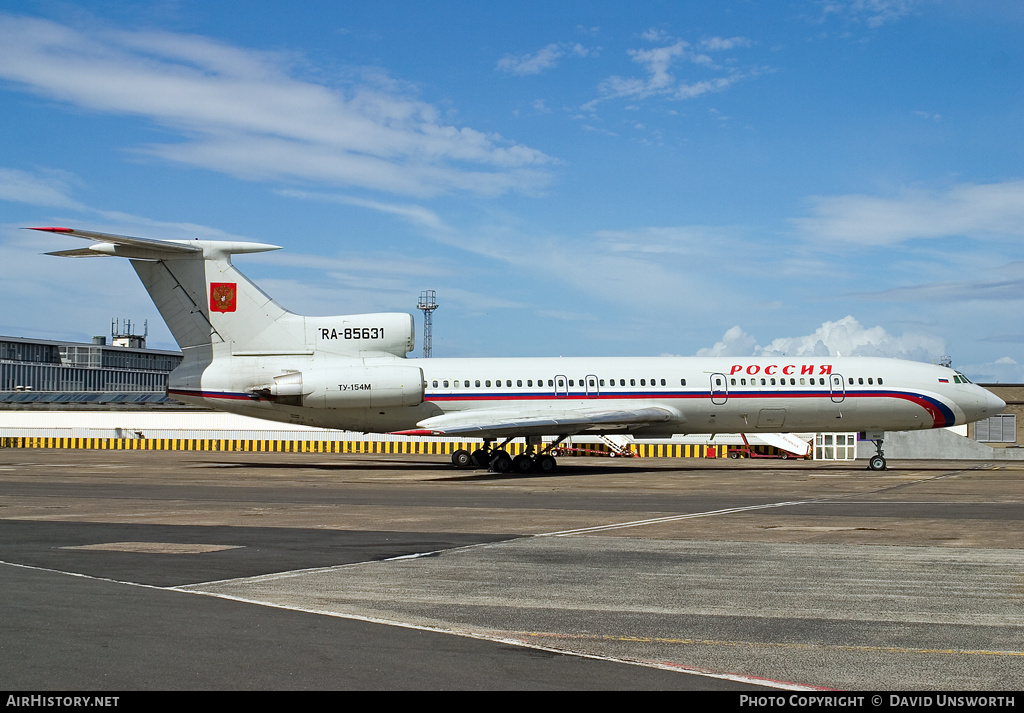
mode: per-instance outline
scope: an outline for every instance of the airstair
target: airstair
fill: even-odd
[[[633,449],[634,440],[629,436],[623,435],[601,435],[596,437],[607,446],[607,450],[588,447],[598,445],[586,443],[573,444],[570,439],[560,446],[552,450],[552,455],[556,456],[563,455],[579,455],[621,457],[640,457]]]

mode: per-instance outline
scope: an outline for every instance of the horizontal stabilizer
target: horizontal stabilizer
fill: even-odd
[[[90,231],[82,231],[69,228],[53,227],[37,227],[28,229],[64,234],[96,241],[102,243],[135,247],[143,247],[171,253],[193,253],[202,250],[199,246],[189,245],[187,241],[166,241],[117,235]]]
[[[154,260],[180,258],[192,256],[219,257],[226,257],[232,254],[251,253],[280,249],[279,246],[253,242],[189,240],[159,240],[58,227],[35,227],[28,229],[74,236],[95,241],[94,245],[85,248],[52,252],[47,254],[64,257],[87,257],[97,255],[108,255],[138,259]]]
[[[46,255],[64,257],[103,257],[105,253],[102,253],[87,247],[88,248],[83,248],[49,252],[45,253]]]

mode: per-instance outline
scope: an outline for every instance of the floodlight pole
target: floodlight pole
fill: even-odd
[[[424,312],[424,332],[422,352],[424,358],[431,358],[432,346],[432,312],[439,307],[436,301],[436,290],[424,290],[419,297],[417,308]]]

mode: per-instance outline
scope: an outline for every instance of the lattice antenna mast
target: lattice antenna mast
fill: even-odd
[[[419,297],[417,308],[424,312],[424,332],[422,352],[424,358],[431,358],[432,346],[432,312],[438,308],[435,290],[424,290]]]

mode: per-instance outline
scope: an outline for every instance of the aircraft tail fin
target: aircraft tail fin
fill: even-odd
[[[231,264],[231,255],[276,250],[278,246],[252,242],[185,240],[164,241],[65,228],[47,227],[31,229],[85,238],[96,242],[86,248],[58,251],[48,254],[66,257],[117,256],[129,259],[182,350],[186,352],[191,348],[227,345],[227,353],[278,347],[283,344],[302,345],[305,341],[301,318],[280,307]]]
[[[319,351],[353,357],[404,356],[414,348],[414,322],[410,314],[394,313],[308,317],[285,310],[231,264],[231,255],[281,249],[273,245],[242,241],[157,240],[63,228],[49,227],[32,229],[69,235],[95,241],[89,247],[48,253],[63,257],[119,256],[129,259],[186,357],[185,363],[208,363],[217,357],[311,357]]]

